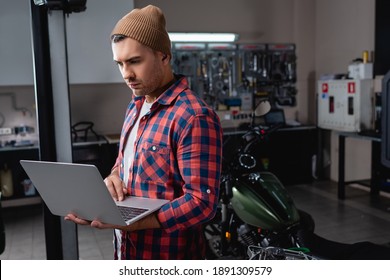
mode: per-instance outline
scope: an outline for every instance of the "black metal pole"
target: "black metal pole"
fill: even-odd
[[[338,170],[338,198],[341,199],[345,199],[345,140],[346,136],[343,135],[339,135],[339,156],[338,165],[339,163]]]
[[[40,160],[51,161],[56,161],[56,152],[53,105],[53,95],[51,75],[50,48],[48,30],[48,24],[47,9],[43,6],[36,6],[32,0],[30,1],[31,9],[33,48],[33,52],[35,79],[35,95],[37,110],[39,134],[39,144]],[[52,260],[56,260],[63,259],[62,237],[60,217],[52,215],[44,203],[43,211],[44,217],[45,238],[47,259]]]

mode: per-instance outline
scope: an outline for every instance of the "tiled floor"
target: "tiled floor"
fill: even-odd
[[[388,245],[390,241],[390,199],[387,193],[381,192],[383,195],[374,197],[370,196],[367,188],[359,186],[350,186],[346,188],[346,198],[343,202],[337,199],[337,183],[322,182],[309,186],[296,186],[289,189],[299,207],[304,210],[310,213],[314,219],[316,224],[315,232],[319,235],[330,240],[346,243],[351,243],[363,241],[370,241],[374,243]]]
[[[4,260],[37,259],[46,259],[46,255],[42,209],[40,205],[31,206],[8,208],[3,209],[3,215],[6,232],[6,248],[2,255],[0,255],[0,259]],[[113,259],[112,238],[112,230],[99,230],[88,227],[79,226],[78,229],[79,251],[79,259],[89,260],[104,259]]]
[[[343,201],[337,200],[337,185],[333,182],[324,181],[306,185],[286,186],[298,207],[312,215],[316,224],[315,233],[327,239],[347,243],[352,243],[362,241],[370,241],[375,243],[388,245],[390,241],[390,198],[383,196],[372,198],[366,190],[349,186],[346,190],[347,199]],[[3,213],[6,230],[6,248],[0,259],[46,259],[42,214],[40,206],[17,208],[4,208]],[[112,244],[112,230],[98,230],[86,227],[79,227],[78,231],[79,241],[79,253],[80,259],[112,259],[113,255]]]

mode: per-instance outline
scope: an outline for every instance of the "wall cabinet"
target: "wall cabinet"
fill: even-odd
[[[39,151],[38,147],[25,147],[23,148],[4,148],[0,149],[0,168],[4,168],[5,164],[11,171],[13,184],[13,195],[10,197],[2,197],[2,207],[20,206],[34,204],[42,202],[37,191],[32,192],[26,189],[25,182],[29,179],[19,162],[21,159],[34,160],[39,160]],[[77,145],[73,147],[73,161],[77,163],[92,164],[96,165],[103,178],[109,174],[116,158],[118,148],[117,144],[89,144],[85,145]]]
[[[27,205],[39,203],[42,201],[34,189],[26,190],[24,184],[27,184],[28,177],[20,165],[19,161],[22,159],[31,160],[35,160],[39,158],[39,152],[38,148],[34,147],[26,147],[22,148],[2,148],[0,154],[0,168],[4,169],[5,167],[10,170],[13,184],[13,195],[9,197],[2,196],[2,207],[6,207]]]

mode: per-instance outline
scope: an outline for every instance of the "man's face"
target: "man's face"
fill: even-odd
[[[162,54],[154,51],[152,49],[141,44],[137,41],[130,38],[126,38],[116,43],[112,43],[113,59],[118,65],[120,71],[126,83],[132,90],[135,96],[143,96],[158,97],[159,91],[157,90],[163,86],[164,75],[162,59],[161,60]]]

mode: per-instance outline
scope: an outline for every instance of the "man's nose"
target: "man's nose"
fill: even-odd
[[[131,67],[124,67],[122,73],[123,78],[126,80],[131,80],[135,78],[135,74]]]

